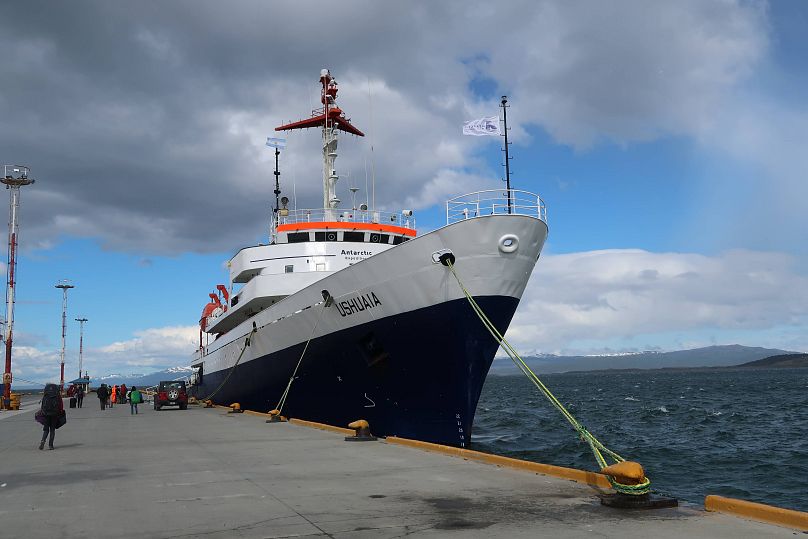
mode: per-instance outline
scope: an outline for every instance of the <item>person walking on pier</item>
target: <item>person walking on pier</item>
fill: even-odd
[[[43,432],[39,448],[42,451],[46,440],[49,436],[49,449],[53,451],[54,447],[55,430],[61,426],[60,422],[65,414],[63,401],[60,394],[59,386],[55,384],[47,384],[44,391],[40,410],[35,417],[40,422],[43,424]]]
[[[138,414],[138,405],[142,400],[142,396],[139,390],[137,390],[136,386],[132,386],[129,398],[130,402],[130,407],[131,415]]]
[[[120,404],[126,404],[127,400],[127,388],[125,384],[121,384],[118,394]]]
[[[108,398],[108,389],[105,384],[101,384],[97,391],[97,395],[99,399],[101,408],[103,411],[106,407],[106,403]]]
[[[78,408],[82,408],[84,395],[85,395],[84,387],[81,385],[79,385],[76,392],[77,406]]]
[[[113,384],[111,391],[109,402],[109,407],[112,408],[117,398],[117,386]]]

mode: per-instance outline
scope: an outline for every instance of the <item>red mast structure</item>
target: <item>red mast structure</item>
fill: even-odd
[[[5,369],[3,375],[3,406],[9,408],[12,379],[12,347],[16,280],[18,229],[18,216],[20,201],[20,190],[22,186],[33,184],[36,180],[28,178],[30,170],[27,166],[13,165],[5,165],[3,177],[0,181],[10,190],[10,205],[8,251],[6,305],[5,350]]]
[[[338,207],[340,201],[336,196],[336,183],[339,178],[334,167],[334,163],[337,156],[337,132],[342,131],[361,137],[365,134],[350,123],[350,119],[346,118],[344,112],[335,104],[338,92],[337,83],[328,69],[323,69],[320,76],[322,108],[313,110],[310,118],[278,126],[275,130],[280,131],[318,127],[322,128],[323,144],[323,208],[327,210],[333,210]]]

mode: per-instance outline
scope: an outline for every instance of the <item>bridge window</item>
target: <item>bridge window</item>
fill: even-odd
[[[294,271],[294,265],[285,265],[285,273],[293,273]]]
[[[297,232],[293,233],[288,233],[288,243],[296,243],[307,242],[310,240],[308,232]]]
[[[343,241],[350,242],[364,242],[365,232],[343,232]]]
[[[315,241],[321,242],[322,241],[337,241],[337,231],[328,231],[326,232],[315,232]]]

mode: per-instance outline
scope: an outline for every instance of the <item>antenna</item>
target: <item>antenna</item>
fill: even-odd
[[[505,148],[504,147],[505,157],[506,178],[507,200],[508,213],[512,214],[512,194],[510,184],[509,151],[508,132],[509,128],[507,126],[507,108],[509,108],[508,103],[507,96],[502,96],[501,101],[501,107],[503,110],[503,120]]]
[[[366,199],[365,204],[366,206],[370,203],[368,198],[369,194],[368,184],[369,180],[368,173],[367,161],[367,157],[365,155],[364,162],[365,177]]]
[[[18,228],[18,215],[20,203],[20,187],[35,183],[34,179],[29,178],[30,169],[26,166],[18,165],[4,165],[4,175],[0,180],[10,191],[10,207],[9,228],[6,302],[5,353],[5,368],[3,376],[3,404],[6,408],[10,407],[10,395],[12,380],[12,352],[13,330],[16,279]]]
[[[276,145],[274,154],[275,156],[275,168],[274,172],[275,180],[275,186],[274,193],[276,197],[276,202],[274,212],[276,216],[279,208],[279,196],[281,193],[279,182],[280,173],[279,170],[279,161],[280,149]]]
[[[274,207],[269,240],[271,244],[274,240],[274,232],[279,222],[279,217],[288,215],[288,210],[285,205],[282,212],[280,206],[282,200],[280,197],[281,191],[279,181],[280,174],[279,169],[279,161],[280,149],[286,147],[286,139],[267,137],[266,146],[274,148],[275,166],[274,172],[275,184],[274,192],[276,199]]]
[[[374,212],[376,208],[375,203],[375,162],[373,138],[373,133],[375,132],[371,89],[369,78],[367,79],[370,121],[369,138],[371,154],[371,191],[372,203],[371,208]]]

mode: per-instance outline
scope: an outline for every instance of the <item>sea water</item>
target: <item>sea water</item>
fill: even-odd
[[[539,377],[579,421],[605,445],[628,460],[636,460],[643,465],[655,491],[701,505],[706,494],[715,494],[808,511],[808,369],[716,369],[712,370],[587,372],[543,375]],[[581,442],[568,422],[522,374],[505,376],[490,375],[485,384],[477,410],[472,439],[473,449],[517,458],[595,471],[597,467],[588,444]]]

